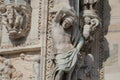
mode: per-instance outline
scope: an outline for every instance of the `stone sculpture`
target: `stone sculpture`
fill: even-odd
[[[2,75],[1,79],[2,77],[2,80],[22,80],[23,74],[20,72],[16,71],[15,67],[11,64],[11,60],[10,59],[6,59],[5,58],[4,63],[2,67],[0,67],[0,74]]]
[[[21,59],[25,60],[26,61],[30,61],[31,62],[32,60],[33,64],[33,67],[35,75],[35,80],[40,80],[40,56],[36,55],[31,57],[27,56],[26,55],[22,53],[23,54],[20,54]]]
[[[84,10],[83,13],[83,19],[84,23],[83,28],[83,35],[85,39],[88,39],[89,38],[91,34],[90,33],[95,31],[96,29],[96,27],[97,29],[100,24],[100,19],[96,13],[96,11],[94,10]]]
[[[94,4],[99,0],[83,0],[84,8],[84,9],[88,9],[92,10],[94,6]]]
[[[4,9],[4,11],[1,11],[2,21],[3,28],[4,27],[6,27],[8,33],[10,38],[13,39],[18,39],[22,37],[25,37],[30,29],[30,23],[29,25],[31,12],[31,7],[27,5],[22,4],[18,4],[11,3],[7,4],[6,2],[6,5],[3,5]],[[15,2],[17,3],[17,1]]]
[[[3,67],[1,69],[0,67],[0,71],[2,74],[2,79],[5,80],[10,80],[11,76],[10,78],[11,71],[10,70],[11,62],[8,58],[6,61],[5,59],[5,63]]]
[[[52,60],[55,65],[55,69],[52,76],[52,80],[78,80],[78,79],[82,80],[93,79],[92,71],[94,63],[94,58],[92,54],[90,54],[89,49],[91,46],[91,41],[93,41],[92,36],[95,31],[101,23],[100,24],[100,19],[96,12],[97,11],[93,9],[94,4],[98,1],[96,0],[84,0],[84,5],[85,9],[83,11],[83,25],[80,26],[82,27],[79,27],[79,22],[78,18],[79,18],[76,14],[76,12],[72,9],[68,9],[64,8],[57,12],[57,13],[54,19],[53,20],[52,33],[53,45]],[[80,65],[78,62],[79,62],[77,58],[78,56],[79,53],[81,56],[80,61]],[[76,72],[77,73],[73,75],[74,72]],[[79,76],[76,74],[82,75],[78,77]],[[80,28],[83,28],[81,30],[80,32]],[[79,65],[78,67],[78,63]],[[83,53],[85,54],[82,54]],[[75,76],[77,77],[74,77]]]
[[[78,27],[79,26],[75,26],[77,22],[78,17],[77,16],[74,10],[70,9],[69,9],[64,8],[57,12],[57,13],[53,21],[52,33],[53,43],[53,47],[54,45],[52,56],[52,60],[55,64],[55,66],[56,66],[52,76],[52,80],[72,80],[71,77],[72,79],[72,74],[76,64],[77,60],[77,55],[81,52],[79,52],[82,46],[83,46],[84,40],[82,36]]]
[[[97,0],[86,0],[85,2],[85,0],[83,1],[87,4],[86,7],[88,9],[84,9],[83,12],[83,16],[82,14],[83,18],[82,32],[85,42],[84,40],[84,44],[82,48],[84,50],[82,50],[84,54],[85,55],[83,59],[84,63],[80,68],[79,73],[79,75],[83,75],[78,77],[80,80],[95,80],[95,75],[93,74],[94,64],[94,58],[92,54],[90,54],[90,50],[92,46],[91,47],[91,42],[95,41],[94,40],[94,37],[93,36],[95,32],[99,27],[100,29],[101,24],[99,16],[98,17],[97,12],[94,8],[93,10],[93,4],[97,2]]]
[[[83,55],[83,52],[81,56],[78,56],[78,59],[77,64],[75,69],[74,74],[77,74],[77,76],[75,76],[75,80],[95,80],[93,79],[94,75],[93,77],[93,72],[92,72],[94,68],[94,59],[93,55],[88,53],[86,54],[84,53]]]

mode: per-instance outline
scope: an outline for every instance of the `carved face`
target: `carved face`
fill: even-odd
[[[72,26],[74,21],[73,18],[74,17],[67,17],[63,20],[62,27],[64,28],[68,28]]]

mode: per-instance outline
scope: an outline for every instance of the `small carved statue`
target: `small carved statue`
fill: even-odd
[[[1,68],[0,69],[1,74],[2,72],[2,79],[5,80],[10,80],[10,73],[11,75],[10,69],[11,63],[9,59],[5,60],[5,63],[3,67]]]
[[[11,65],[12,67],[10,59],[6,59],[4,63],[4,65],[1,69],[0,67],[0,71],[2,74],[2,80],[11,80],[11,76],[12,72]]]
[[[30,61],[31,62],[32,60],[33,64],[33,68],[35,73],[35,80],[40,80],[40,56],[36,55],[31,57],[27,56],[26,55],[22,53],[23,54],[20,54],[21,59],[25,60],[26,61]]]
[[[96,29],[100,24],[100,20],[98,16],[95,11],[96,10],[84,10],[83,19],[84,23],[83,28],[83,35],[86,40],[91,38],[91,32],[94,32]]]
[[[75,11],[71,9],[68,9],[64,8],[57,12],[57,13],[53,21],[52,34],[53,43],[53,47],[52,60],[55,65],[55,69],[52,76],[52,80],[75,80],[73,79],[72,78],[73,73],[76,63],[77,59],[77,55],[81,52],[78,51],[80,51],[82,46],[83,46],[84,40],[82,36],[78,27],[79,26],[75,26],[78,20],[77,20],[78,18]]]
[[[5,26],[6,24],[6,27],[8,31],[12,29],[13,24],[14,20],[14,7],[12,6],[6,6],[6,12],[2,14],[3,18],[2,16],[2,21]]]
[[[91,79],[89,80],[95,80],[93,79],[94,75],[93,77],[93,72],[92,72],[94,68],[94,58],[92,54],[87,54],[85,58],[85,64],[86,68],[84,72],[85,72],[86,79],[87,78]]]
[[[15,71],[17,70],[13,67],[14,70],[12,72],[11,80],[24,80],[22,79],[23,77],[23,73],[19,72],[21,71]]]
[[[93,72],[92,72],[94,68],[94,58],[92,54],[87,54],[85,55],[83,56],[85,57],[82,56],[84,59],[78,61],[76,69],[77,69],[77,75],[78,73],[77,77],[77,80],[95,80],[93,79],[94,75],[93,77]],[[83,61],[84,62],[79,62],[79,61]],[[80,64],[83,63],[82,65]]]

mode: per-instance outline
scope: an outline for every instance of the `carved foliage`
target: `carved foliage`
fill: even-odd
[[[52,20],[54,16],[55,15],[50,13],[52,9],[54,6],[54,0],[49,0],[48,6],[49,10],[48,17],[48,21],[47,25],[48,23],[47,34],[47,50],[46,63],[46,80],[50,80],[51,79],[51,75],[54,65],[53,66],[52,62],[50,58],[52,46],[52,40],[51,35],[52,37],[51,32],[52,24]]]

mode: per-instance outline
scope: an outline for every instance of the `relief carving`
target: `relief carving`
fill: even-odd
[[[26,61],[33,62],[33,66],[34,74],[35,79],[33,80],[40,80],[40,57],[41,56],[37,55],[30,57],[22,53],[23,54],[20,54],[21,59]]]
[[[91,35],[94,31],[95,33],[96,28],[97,30],[100,24],[101,26],[100,19],[96,13],[96,11],[94,10],[84,10],[83,13],[83,24],[84,22],[83,29],[83,35],[85,39],[88,39]]]
[[[9,59],[3,58],[5,57],[0,57],[0,61],[2,64],[2,66],[0,68],[0,78],[3,80],[22,80],[23,74],[19,71],[17,71],[15,67],[11,64],[11,60]]]
[[[52,80],[73,80],[72,77],[73,72],[75,68],[77,61],[77,55],[81,53],[79,52],[81,49],[83,45],[84,41],[84,40],[76,23],[78,18],[74,10],[70,9],[67,9],[63,8],[62,10],[58,11],[58,12],[55,17],[53,21],[52,36],[54,42],[53,43],[54,48],[53,50],[54,52],[52,54],[52,58],[53,62],[55,65],[55,69],[52,76]]]
[[[30,20],[31,14],[31,9],[30,5],[25,5],[24,3],[27,3],[23,0],[24,4],[23,2],[23,4],[19,4],[19,1],[16,0],[12,2],[9,2],[9,0],[7,0],[9,3],[6,2],[5,5],[3,5],[1,13],[2,19],[2,23],[3,27],[6,27],[8,33],[10,38],[13,39],[17,39],[27,36],[28,33],[30,29],[30,22],[29,24]]]
[[[64,8],[57,12],[55,18],[53,19],[52,32],[53,48],[51,57],[54,65],[55,65],[54,71],[52,75],[52,80],[95,80],[95,76],[93,72],[94,68],[94,57],[91,53],[90,50],[92,46],[91,47],[91,42],[93,42],[94,41],[93,36],[95,32],[101,25],[100,19],[94,7],[97,1],[91,0],[84,0],[84,4],[83,9],[84,7],[82,18],[83,16],[83,22],[81,22],[79,23],[83,23],[83,25],[78,24],[79,22],[79,17],[77,16],[76,12],[72,9],[68,9]],[[78,26],[80,25],[80,27]]]

